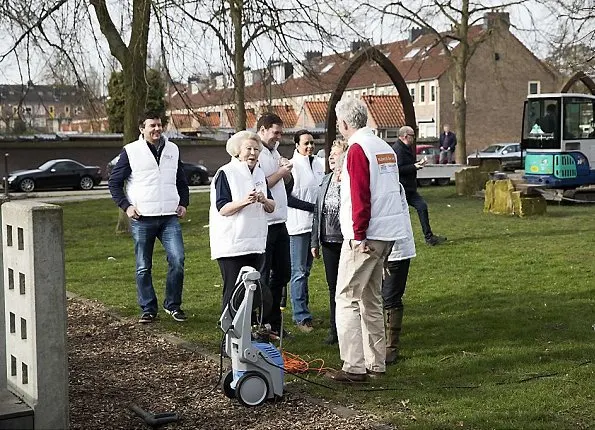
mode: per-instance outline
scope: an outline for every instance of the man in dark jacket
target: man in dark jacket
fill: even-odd
[[[444,131],[440,134],[439,140],[440,150],[440,156],[439,163],[442,164],[452,163],[454,160],[454,155],[457,142],[456,135],[450,130],[450,126],[446,123],[443,128]]]
[[[398,139],[392,147],[397,156],[397,163],[399,171],[399,179],[404,188],[408,204],[417,210],[425,240],[428,245],[434,246],[446,241],[446,237],[437,236],[433,234],[430,226],[428,208],[426,203],[422,196],[417,192],[417,170],[423,168],[425,161],[416,162],[416,157],[412,147],[415,137],[415,132],[409,125],[399,128]]]

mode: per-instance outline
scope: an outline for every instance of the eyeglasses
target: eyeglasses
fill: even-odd
[[[415,137],[415,134],[407,134],[408,137]]]

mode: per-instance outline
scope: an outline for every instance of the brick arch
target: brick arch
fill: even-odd
[[[331,96],[327,109],[327,114],[326,119],[327,129],[325,143],[325,148],[326,154],[329,154],[332,143],[336,138],[336,133],[337,119],[335,111],[335,107],[340,100],[349,82],[362,65],[371,60],[376,62],[390,78],[397,89],[403,108],[406,124],[417,130],[417,126],[414,107],[410,94],[405,81],[403,77],[396,67],[384,54],[374,47],[368,47],[360,52],[353,60],[340,78],[334,91]],[[327,161],[327,172],[328,170],[328,159]]]
[[[595,95],[595,82],[588,76],[584,72],[580,71],[569,78],[567,82],[563,86],[560,91],[562,93],[567,93],[576,82],[581,81],[591,92],[591,94]]]

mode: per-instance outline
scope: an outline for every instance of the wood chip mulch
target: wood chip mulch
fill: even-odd
[[[297,428],[301,430],[328,429],[354,430],[388,428],[375,422],[372,417],[357,413],[337,415],[328,408],[295,393],[286,391],[283,400],[253,408],[244,407],[234,400],[225,397],[219,387],[213,388],[219,377],[219,364],[197,353],[173,344],[155,331],[143,328],[134,320],[119,319],[107,312],[101,305],[78,299],[68,299],[69,382],[70,420],[71,429],[124,429],[129,430],[150,428],[127,407],[133,402],[150,413],[178,412],[181,421],[167,425],[166,429],[218,430],[229,429],[255,430]]]

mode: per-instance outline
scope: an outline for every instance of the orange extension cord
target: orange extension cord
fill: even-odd
[[[307,361],[295,354],[282,350],[281,352],[284,362],[285,372],[292,374],[299,374],[309,372],[316,372],[318,376],[328,371],[334,370],[335,369],[324,367],[324,360],[319,358]]]

